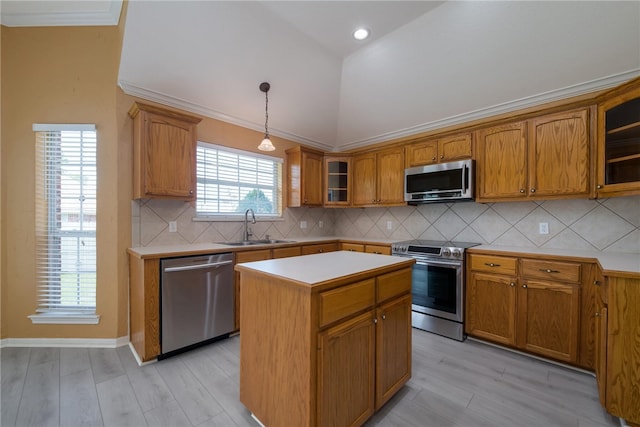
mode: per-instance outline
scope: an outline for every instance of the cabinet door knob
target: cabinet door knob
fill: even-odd
[[[536,191],[536,189],[535,188],[531,188],[530,192],[531,190],[531,193],[535,193]]]
[[[374,324],[377,324],[377,318],[374,318],[373,321]]]
[[[598,184],[597,186],[596,184],[596,189],[601,189],[604,187],[602,185]]]
[[[600,286],[600,284],[601,284],[599,280],[594,280],[593,284],[596,286]]]
[[[519,191],[521,193],[525,193],[525,190],[521,188]]]
[[[511,282],[510,285],[510,287],[515,287],[515,283],[513,282]]]
[[[521,286],[523,287],[521,288],[527,288],[527,285],[525,284]]]
[[[600,317],[600,313],[598,312],[597,312],[593,315],[596,317]]]
[[[194,192],[195,191],[191,190],[189,192],[190,195],[194,194]]]
[[[382,314],[381,318],[382,316],[382,320],[386,320],[386,314]]]
[[[436,159],[436,157],[432,157],[432,161],[435,161]]]
[[[440,159],[444,159],[444,155],[442,155],[441,154]]]

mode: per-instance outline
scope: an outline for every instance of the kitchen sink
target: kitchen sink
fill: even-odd
[[[235,246],[246,246],[263,244],[267,244],[290,243],[295,243],[295,241],[290,240],[268,239],[263,239],[261,240],[248,240],[244,241],[226,242],[221,242],[221,244]]]

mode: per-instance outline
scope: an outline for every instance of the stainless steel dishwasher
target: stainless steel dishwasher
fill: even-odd
[[[233,255],[229,253],[211,255],[161,259],[161,358],[177,350],[182,350],[228,334],[234,330],[234,315],[235,305]]]

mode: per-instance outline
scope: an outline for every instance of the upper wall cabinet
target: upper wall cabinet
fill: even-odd
[[[314,206],[322,206],[323,202],[323,198],[322,194],[323,190],[323,153],[321,152],[299,146],[286,150],[286,155],[289,187],[288,192],[287,207]]]
[[[330,206],[345,207],[351,204],[351,157],[325,157],[324,162],[324,169],[325,173],[324,180],[324,206]]]
[[[128,113],[133,120],[133,198],[164,198],[190,201],[196,198],[196,146],[197,128],[200,118],[135,101]]]
[[[596,190],[598,197],[620,196],[636,194],[640,194],[640,80],[636,80],[631,84],[625,85],[613,92],[598,107],[598,146]]]
[[[388,149],[379,151],[360,154],[353,157],[353,206],[404,205],[404,151],[401,146]]]
[[[589,109],[581,109],[572,111],[547,115],[520,122],[483,129],[477,132],[477,200],[482,202],[527,199],[546,199],[576,197],[586,197],[591,194],[590,175],[590,154]]]
[[[470,133],[456,135],[432,140],[411,143],[405,147],[405,168],[413,167],[471,158],[472,154],[472,137]]]

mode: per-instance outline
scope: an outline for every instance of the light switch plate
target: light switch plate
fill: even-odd
[[[307,221],[300,221],[300,228],[302,229],[306,229],[307,227]]]
[[[387,226],[387,230],[392,230],[393,223],[391,222],[393,221],[387,221],[386,226]]]
[[[169,221],[169,232],[177,232],[177,222],[175,221]]]

